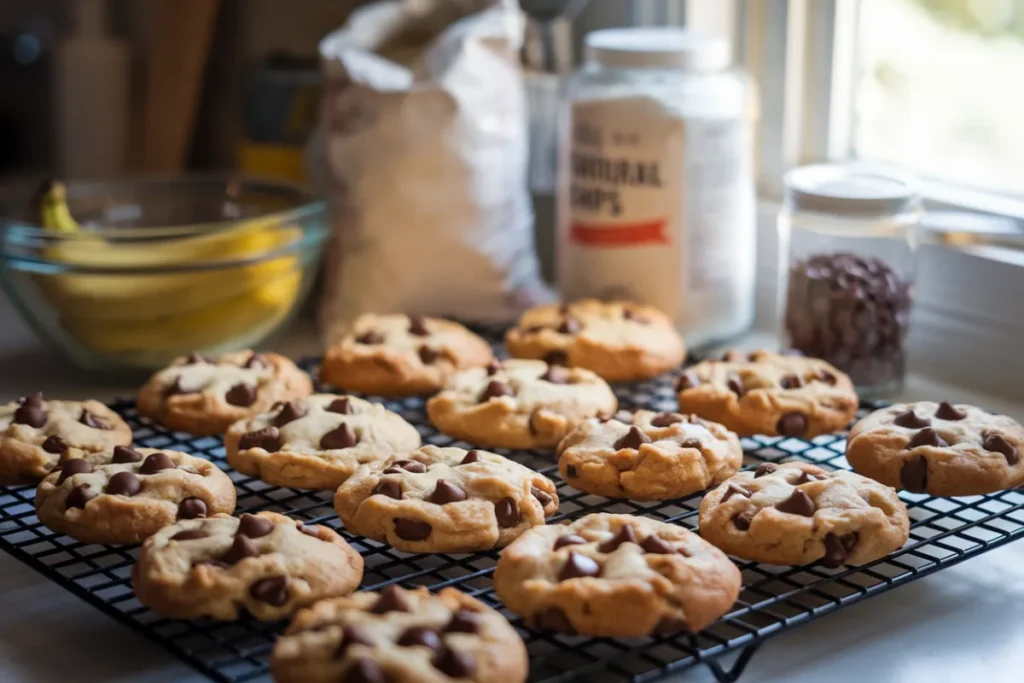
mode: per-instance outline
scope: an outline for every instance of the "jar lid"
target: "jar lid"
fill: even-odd
[[[916,209],[919,203],[920,196],[918,184],[913,177],[891,170],[859,164],[816,164],[793,169],[784,176],[785,202],[792,210],[801,210],[840,215],[865,217],[893,215]]]
[[[716,71],[728,67],[731,60],[731,49],[729,41],[725,37],[702,34],[675,28],[628,27],[597,30],[586,35],[585,42],[587,58],[605,67],[630,69],[653,68],[681,69],[697,71]]]

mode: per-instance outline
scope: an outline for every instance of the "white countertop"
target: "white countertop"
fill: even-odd
[[[937,683],[966,681],[1007,682],[1024,680],[1024,617],[1019,616],[1024,599],[1024,544],[1014,543],[819,619],[769,640],[754,656],[741,680],[759,683],[861,683]],[[9,557],[0,555],[0,681],[100,683],[147,683],[206,680],[156,646]],[[0,403],[35,389],[57,397],[91,396],[103,399],[131,393],[131,386],[95,382],[43,347],[23,325],[0,293]],[[915,376],[908,383],[906,398],[927,398],[976,403],[1023,419],[1024,408],[992,400],[963,389],[940,386]],[[295,330],[274,347],[292,356],[316,353],[316,338],[308,324]],[[713,677],[701,667],[670,679],[678,681],[713,681]]]

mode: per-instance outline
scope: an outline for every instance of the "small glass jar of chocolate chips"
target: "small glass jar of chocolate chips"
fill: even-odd
[[[848,374],[863,397],[878,397],[901,390],[906,367],[907,339],[915,271],[916,232],[920,219],[920,194],[915,180],[895,172],[854,164],[823,164],[800,167],[786,174],[783,206],[778,221],[782,267],[781,306],[784,343],[797,352],[826,360]]]

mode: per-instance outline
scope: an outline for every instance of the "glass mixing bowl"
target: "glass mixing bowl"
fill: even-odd
[[[41,218],[38,199],[27,191],[21,200],[0,205],[0,282],[28,324],[84,369],[107,372],[151,371],[192,350],[214,353],[255,346],[286,324],[301,306],[314,280],[323,243],[328,234],[325,203],[299,188],[280,182],[240,178],[228,174],[67,184],[67,205],[71,218]]]

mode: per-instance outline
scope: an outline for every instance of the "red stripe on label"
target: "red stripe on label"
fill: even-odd
[[[572,242],[583,245],[592,246],[620,246],[646,244],[668,244],[670,241],[665,231],[667,219],[625,224],[595,224],[573,223],[570,230],[570,238]]]

